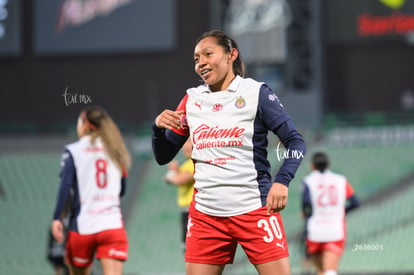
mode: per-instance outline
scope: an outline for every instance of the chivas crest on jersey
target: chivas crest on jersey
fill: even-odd
[[[239,108],[243,108],[246,104],[244,97],[240,96],[241,97],[238,97],[235,103],[235,107],[241,109]]]

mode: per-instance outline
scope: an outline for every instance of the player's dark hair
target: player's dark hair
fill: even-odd
[[[131,158],[129,153],[126,147],[120,131],[115,123],[105,110],[101,107],[97,106],[91,106],[82,111],[80,116],[84,122],[89,126],[91,133],[92,143],[98,136],[101,137],[105,149],[108,154],[122,172],[129,168],[131,164]]]
[[[321,152],[318,152],[314,154],[312,158],[312,162],[316,170],[323,172],[329,167],[329,159],[327,155],[325,153]]]
[[[207,32],[206,32],[196,39],[196,44],[197,44],[203,39],[208,37],[212,37],[216,38],[218,45],[220,45],[224,49],[226,53],[230,53],[233,48],[237,50],[238,51],[238,55],[236,59],[233,63],[233,70],[235,74],[235,75],[239,75],[244,78],[245,70],[245,66],[238,46],[234,39],[232,39],[229,35],[222,31],[218,30],[212,30]]]

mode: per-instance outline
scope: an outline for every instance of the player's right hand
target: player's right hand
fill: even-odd
[[[174,128],[176,129],[180,129],[182,127],[181,122],[181,115],[185,112],[183,111],[173,111],[166,109],[163,112],[156,117],[155,124],[158,128],[163,128],[171,130]]]
[[[51,227],[52,234],[54,238],[58,243],[62,243],[64,240],[63,229],[63,225],[61,221],[59,220],[54,220],[52,223],[52,229]]]

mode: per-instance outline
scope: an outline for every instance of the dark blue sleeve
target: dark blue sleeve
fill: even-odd
[[[302,200],[302,210],[304,214],[305,217],[308,218],[312,215],[312,205],[311,200],[310,191],[308,187],[305,183],[303,183]]]
[[[306,152],[306,146],[302,136],[297,130],[293,122],[276,95],[265,83],[261,88],[259,98],[259,110],[261,118],[268,129],[278,136],[286,151],[284,155],[284,160],[273,182],[278,182],[288,186],[290,182],[294,177],[298,167],[302,161]]]
[[[276,176],[275,177],[274,182],[278,182],[283,184],[289,186],[290,181],[294,178],[296,172],[303,159],[306,152],[306,146],[304,141],[302,137],[296,129],[291,119],[289,119],[281,124],[278,128],[272,131],[279,137],[281,142],[284,146],[287,154]]]
[[[353,210],[359,207],[360,204],[358,198],[357,199],[356,195],[353,195],[347,199],[347,205],[345,209],[345,212],[348,213],[352,210]]]
[[[270,89],[265,83],[261,87],[259,97],[259,111],[261,114],[261,118],[266,126],[271,130],[275,129],[285,121],[290,119],[287,113],[279,99],[276,95],[275,92]]]
[[[70,195],[70,191],[73,185],[76,184],[76,170],[74,164],[73,158],[70,152],[66,148],[62,156],[61,165],[62,166],[60,174],[60,179],[61,179],[59,188],[55,210],[53,216],[53,220],[57,220],[61,218],[61,215],[64,210],[65,206]]]
[[[155,158],[158,164],[163,165],[169,163],[177,154],[183,145],[186,141],[188,137],[180,135],[170,130],[166,130],[162,128],[155,127],[155,121],[152,125],[152,147]]]

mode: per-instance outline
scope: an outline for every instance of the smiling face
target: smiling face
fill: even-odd
[[[194,53],[195,71],[203,80],[207,84],[209,85],[212,91],[222,91],[227,89],[231,82],[235,77],[233,70],[233,63],[238,54],[237,50],[233,48],[230,52],[226,52],[224,48],[217,43],[217,39],[213,37],[207,37],[203,39],[196,45]]]

